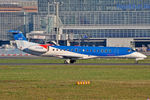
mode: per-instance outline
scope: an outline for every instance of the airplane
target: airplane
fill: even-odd
[[[17,45],[17,48],[23,51],[24,52],[28,53],[32,55],[40,56],[51,57],[55,57],[63,59],[65,59],[64,62],[66,64],[72,64],[76,62],[76,60],[81,59],[86,59],[103,58],[131,58],[136,60],[137,63],[139,60],[143,60],[148,57],[147,56],[128,47],[95,47],[77,46],[55,46],[48,44],[44,44],[46,45],[30,42],[26,40],[28,39],[26,39],[21,31],[12,30],[8,31],[11,32],[13,35]]]

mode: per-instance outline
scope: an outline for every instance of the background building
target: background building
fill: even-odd
[[[117,47],[118,46],[124,46],[124,44],[123,43],[119,45],[117,42],[123,39],[127,41],[128,41],[126,45],[130,45],[130,44],[138,46],[146,45],[147,46],[150,42],[150,0],[55,0],[57,2],[61,2],[59,7],[59,16],[61,20],[63,25],[62,32],[64,34],[73,34],[74,40],[78,41],[82,41],[81,45],[89,44],[87,45],[94,45],[98,46],[102,45],[103,46],[107,46],[105,45],[111,46],[112,40],[114,45],[115,42]],[[43,15],[47,13],[48,7],[48,0],[38,0],[38,9],[39,13]],[[55,14],[54,0],[50,0],[49,0],[50,4],[50,14]],[[116,42],[113,41],[117,40]]]
[[[32,17],[35,12],[36,14],[38,10],[37,9],[37,2],[34,0],[35,1],[21,0],[0,0],[0,45],[9,43],[10,40],[12,40],[12,34],[8,33],[8,31],[13,29],[16,30],[20,30],[25,33],[30,31],[33,30],[33,17]]]
[[[128,46],[135,45],[136,47],[147,46],[150,44],[150,0],[0,0],[0,45],[11,40],[11,34],[8,33],[8,30],[12,29],[21,30],[24,34],[28,33],[32,31],[44,31],[42,35],[46,36],[45,40],[49,41],[58,39],[60,40],[68,40],[73,45],[78,45],[101,46]],[[59,8],[59,13],[57,13],[57,3]],[[49,1],[49,6],[47,5]],[[32,36],[33,34],[28,34]],[[61,41],[59,42],[63,42],[65,41]]]

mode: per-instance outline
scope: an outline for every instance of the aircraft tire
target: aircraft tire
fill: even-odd
[[[72,60],[68,59],[63,62],[66,64],[70,64],[72,62],[70,61]]]
[[[70,60],[71,65],[72,64],[76,62],[76,60]]]

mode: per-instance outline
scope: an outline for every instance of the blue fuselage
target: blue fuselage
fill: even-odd
[[[74,46],[51,46],[53,47],[60,50],[73,52],[76,53],[87,55],[98,56],[121,56],[130,54],[134,52],[136,52],[132,49],[127,47],[88,47]]]

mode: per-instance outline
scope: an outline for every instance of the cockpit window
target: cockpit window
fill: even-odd
[[[128,52],[134,52],[136,50],[130,49],[128,49]]]
[[[131,52],[131,49],[128,49],[128,52]]]

